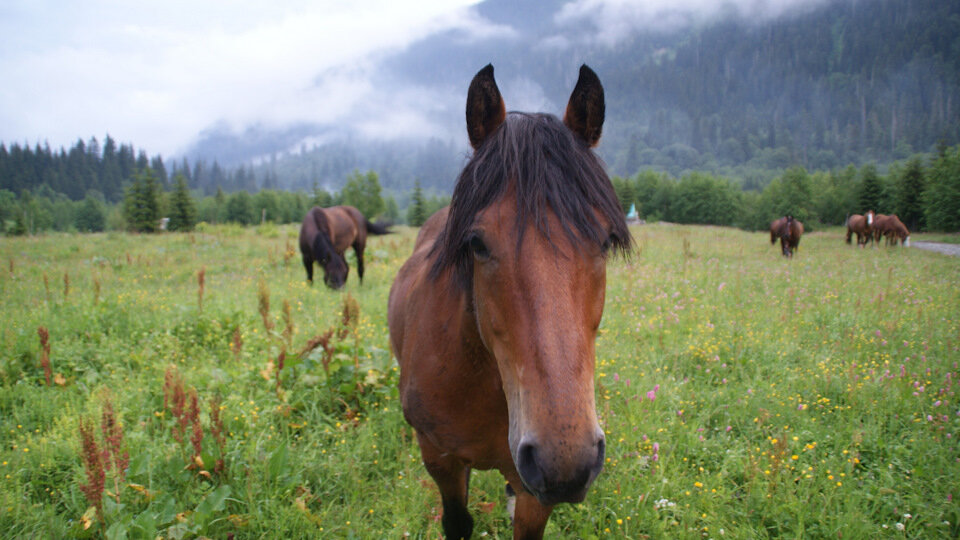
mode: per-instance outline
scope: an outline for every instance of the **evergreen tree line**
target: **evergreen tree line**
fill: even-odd
[[[43,186],[73,201],[81,201],[89,194],[110,204],[123,201],[126,186],[134,181],[136,175],[149,167],[162,190],[171,190],[175,175],[181,175],[190,190],[195,190],[204,195],[214,195],[218,188],[230,192],[241,190],[254,193],[261,189],[279,189],[278,175],[271,169],[256,171],[252,165],[244,165],[228,170],[215,161],[211,165],[203,160],[195,160],[192,164],[185,158],[168,166],[160,155],[150,158],[145,150],[137,150],[130,144],[119,144],[108,134],[102,146],[94,136],[87,143],[80,139],[69,149],[52,150],[48,144],[34,146],[0,143],[0,188],[16,193],[26,190],[35,191]]]
[[[932,156],[916,154],[906,161],[894,163],[884,175],[873,165],[810,173],[801,166],[790,168],[760,191],[744,190],[736,181],[709,173],[695,172],[676,178],[662,172],[642,171],[631,177],[612,177],[613,186],[626,213],[634,205],[640,218],[652,221],[733,226],[751,230],[763,230],[776,218],[790,213],[805,223],[808,231],[821,226],[842,226],[849,215],[872,209],[877,213],[897,214],[911,231],[960,231],[960,146],[942,147]],[[252,194],[242,190],[229,194],[218,188],[212,196],[189,187],[184,173],[175,174],[170,188],[165,187],[156,171],[150,165],[134,173],[121,202],[113,204],[92,191],[82,201],[73,201],[45,185],[33,192],[25,190],[18,194],[0,188],[0,232],[11,234],[32,234],[48,230],[81,231],[125,230],[152,233],[160,228],[161,218],[167,217],[166,230],[189,231],[199,222],[248,225],[262,223],[298,223],[312,206],[326,207],[341,204],[354,205],[369,218],[418,226],[449,201],[449,197],[427,196],[417,180],[411,193],[405,195],[410,204],[401,212],[393,195],[384,195],[376,171],[350,173],[341,191],[332,193],[314,184],[312,192],[292,192],[264,189]]]
[[[934,156],[915,155],[905,161],[893,164],[885,175],[879,174],[876,165],[864,165],[858,169],[852,165],[840,170],[810,172],[799,166],[788,169],[761,191],[745,191],[733,180],[695,171],[677,179],[665,173],[643,171],[630,178],[613,177],[612,182],[625,213],[634,205],[639,216],[649,221],[661,220],[678,223],[734,226],[750,230],[765,230],[773,219],[790,214],[804,222],[808,231],[820,226],[843,225],[850,214],[873,210],[878,213],[898,215],[911,231],[960,231],[960,145],[952,148],[941,147]]]

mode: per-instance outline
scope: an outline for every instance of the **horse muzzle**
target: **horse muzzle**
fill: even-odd
[[[518,446],[515,465],[525,488],[543,505],[550,506],[560,503],[575,503],[583,501],[589,488],[603,467],[605,452],[605,439],[602,431],[597,427],[597,435],[592,443],[585,445],[572,455],[564,457],[562,453],[570,453],[569,441],[554,441],[552,446],[539,444],[535,437],[524,436]]]

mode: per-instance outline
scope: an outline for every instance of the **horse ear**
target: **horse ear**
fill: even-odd
[[[581,136],[591,147],[596,146],[600,138],[605,115],[604,91],[601,83],[594,71],[584,64],[580,69],[578,80],[568,103],[564,117],[564,123],[575,133]]]
[[[474,149],[478,149],[485,140],[504,122],[506,115],[506,109],[499,90],[494,79],[494,67],[489,64],[475,75],[469,87],[466,106],[466,117],[467,129],[471,145]]]

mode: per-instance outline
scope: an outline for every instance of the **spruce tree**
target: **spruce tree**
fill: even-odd
[[[128,187],[124,202],[124,215],[129,229],[136,232],[155,232],[158,228],[160,216],[158,184],[153,171],[148,167],[136,173],[132,184]]]
[[[189,231],[193,230],[196,220],[197,213],[195,205],[189,193],[185,177],[181,174],[175,175],[175,185],[170,201],[170,208],[168,228],[172,231]]]
[[[898,179],[897,186],[897,213],[902,222],[911,230],[918,230],[923,226],[922,222],[924,217],[923,196],[926,181],[922,162],[919,156],[915,156],[907,162],[905,169]]]
[[[857,213],[864,213],[870,210],[878,211],[880,207],[880,203],[883,196],[882,191],[883,187],[880,179],[877,173],[876,166],[872,165],[865,165],[861,170],[861,179],[858,197],[859,208]]]
[[[411,203],[407,213],[407,221],[409,225],[419,227],[426,221],[426,206],[419,178],[415,182],[414,190],[411,199]]]

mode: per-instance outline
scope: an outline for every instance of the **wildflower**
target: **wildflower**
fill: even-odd
[[[898,521],[895,525],[895,528],[899,531],[903,531],[905,528],[904,524],[899,522]]]

